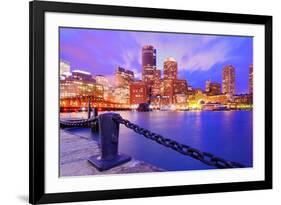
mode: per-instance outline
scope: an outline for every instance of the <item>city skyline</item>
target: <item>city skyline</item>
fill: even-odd
[[[129,161],[130,157],[119,154],[115,139],[114,143],[110,136],[120,133],[120,137],[130,140],[120,140],[120,152],[129,153],[132,157],[145,161],[166,171],[200,170],[214,168],[195,164],[178,156],[174,157],[167,152],[147,142],[147,137],[157,142],[159,136],[171,136],[166,144],[158,143],[170,147],[170,142],[179,142],[188,145],[191,151],[200,149],[207,153],[219,153],[213,156],[226,156],[234,162],[232,167],[253,167],[252,149],[253,129],[253,96],[258,90],[253,91],[253,80],[254,74],[252,38],[248,37],[163,33],[122,31],[66,28],[60,28],[59,83],[59,89],[60,131],[66,128],[76,128],[66,131],[76,133],[75,138],[94,141],[98,139],[101,149],[100,153],[96,147],[92,147],[102,155],[97,154],[86,158],[97,170],[103,171]],[[71,173],[64,168],[64,154],[70,152],[62,145],[60,173]],[[220,160],[217,165],[206,163],[221,169],[225,165],[229,169],[232,161]],[[134,138],[130,132],[124,132],[124,128],[131,129],[146,138]],[[107,167],[117,158],[117,164]],[[143,152],[142,147],[148,147],[147,152]],[[63,138],[61,134],[60,142],[64,144]],[[147,135],[151,132],[155,139]],[[103,147],[104,142],[108,144],[107,148]],[[116,157],[112,157],[111,153],[116,153]],[[99,165],[105,161],[105,167]],[[222,146],[226,149],[216,149]],[[190,137],[185,138],[186,132]],[[168,159],[163,161],[163,156]],[[83,136],[90,134],[87,138]]]
[[[106,30],[80,29],[60,28],[60,58],[68,61],[71,65],[71,69],[79,69],[90,72],[94,75],[99,75],[112,76],[118,66],[123,67],[134,72],[136,78],[141,79],[142,66],[141,51],[143,46],[149,44],[153,45],[156,50],[156,65],[157,69],[161,70],[161,76],[163,77],[164,62],[166,58],[171,57],[175,58],[178,64],[178,74],[179,78],[187,80],[188,84],[196,88],[200,88],[204,90],[206,81],[210,80],[213,82],[222,83],[221,73],[224,66],[230,64],[234,66],[237,78],[236,93],[248,93],[248,81],[249,66],[252,62],[252,37],[222,36],[185,34],[140,32]],[[163,49],[170,45],[169,49]]]

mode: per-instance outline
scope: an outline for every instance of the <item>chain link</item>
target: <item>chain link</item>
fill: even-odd
[[[98,122],[98,118],[96,117],[92,117],[94,118],[79,120],[64,120],[66,121],[60,120],[60,125],[62,128],[79,127],[83,128],[90,127],[94,124]]]
[[[246,167],[240,163],[225,160],[219,157],[217,157],[212,154],[207,152],[203,152],[197,149],[191,147],[187,145],[182,144],[172,139],[166,138],[159,134],[154,133],[147,129],[141,127],[119,116],[114,118],[113,120],[119,123],[124,125],[128,128],[143,136],[156,142],[175,151],[184,155],[189,156],[197,160],[198,160],[207,165],[212,166],[219,168],[241,168]],[[60,121],[60,125],[62,128],[77,127],[81,127],[83,128],[88,127],[92,127],[93,124],[98,123],[98,117],[94,117],[94,118],[82,120],[75,120],[71,121],[67,120],[63,121],[63,120]]]
[[[177,141],[164,137],[163,136],[150,131],[150,130],[143,128],[133,123],[128,120],[124,119],[120,116],[118,117],[114,117],[114,121],[124,125],[128,128],[131,129],[137,133],[142,135],[147,138],[152,140],[164,146],[172,149],[184,155],[189,156],[197,160],[198,160],[207,165],[212,166],[219,168],[241,168],[245,167],[245,166],[239,163],[225,160],[219,157],[217,157],[210,153],[206,152],[201,152],[200,150],[190,147],[190,146],[179,143]]]

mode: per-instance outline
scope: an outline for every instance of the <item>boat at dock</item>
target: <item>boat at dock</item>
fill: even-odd
[[[137,108],[137,111],[140,112],[148,112],[152,110],[149,105],[149,103],[140,103]]]
[[[224,111],[229,110],[227,106],[219,103],[209,103],[202,105],[202,110],[207,111]]]

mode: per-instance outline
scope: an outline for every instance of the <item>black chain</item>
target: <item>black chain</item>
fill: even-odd
[[[183,144],[177,142],[177,141],[164,137],[161,135],[152,132],[133,123],[128,120],[124,119],[120,116],[118,117],[114,117],[114,119],[113,120],[119,123],[124,125],[128,128],[133,130],[137,133],[143,135],[143,136],[169,148],[170,148],[184,155],[186,155],[198,160],[207,165],[212,166],[219,168],[241,168],[245,167],[245,166],[239,163],[225,160],[221,158],[217,157],[212,154],[207,152],[203,152],[199,150]]]
[[[98,118],[96,117],[93,118],[80,120],[60,120],[60,127],[64,128],[77,127],[85,128],[87,127],[91,127],[93,124],[98,122]]]

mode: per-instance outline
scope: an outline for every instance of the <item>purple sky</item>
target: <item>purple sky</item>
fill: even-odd
[[[248,70],[249,66],[253,61],[253,41],[252,37],[223,36],[186,34],[164,33],[140,32],[109,30],[81,29],[73,28],[60,28],[60,58],[70,62],[72,70],[77,69],[88,71],[94,75],[99,74],[108,76],[112,76],[117,66],[120,66],[134,71],[137,77],[141,78],[141,49],[143,45],[150,44],[156,48],[157,52],[157,67],[163,71],[163,63],[164,59],[170,56],[174,57],[178,62],[179,78],[186,79],[191,86],[196,87],[205,88],[205,81],[209,79],[215,82],[222,83],[221,75],[223,66],[231,64],[236,68],[236,93],[246,93],[248,90]]]

